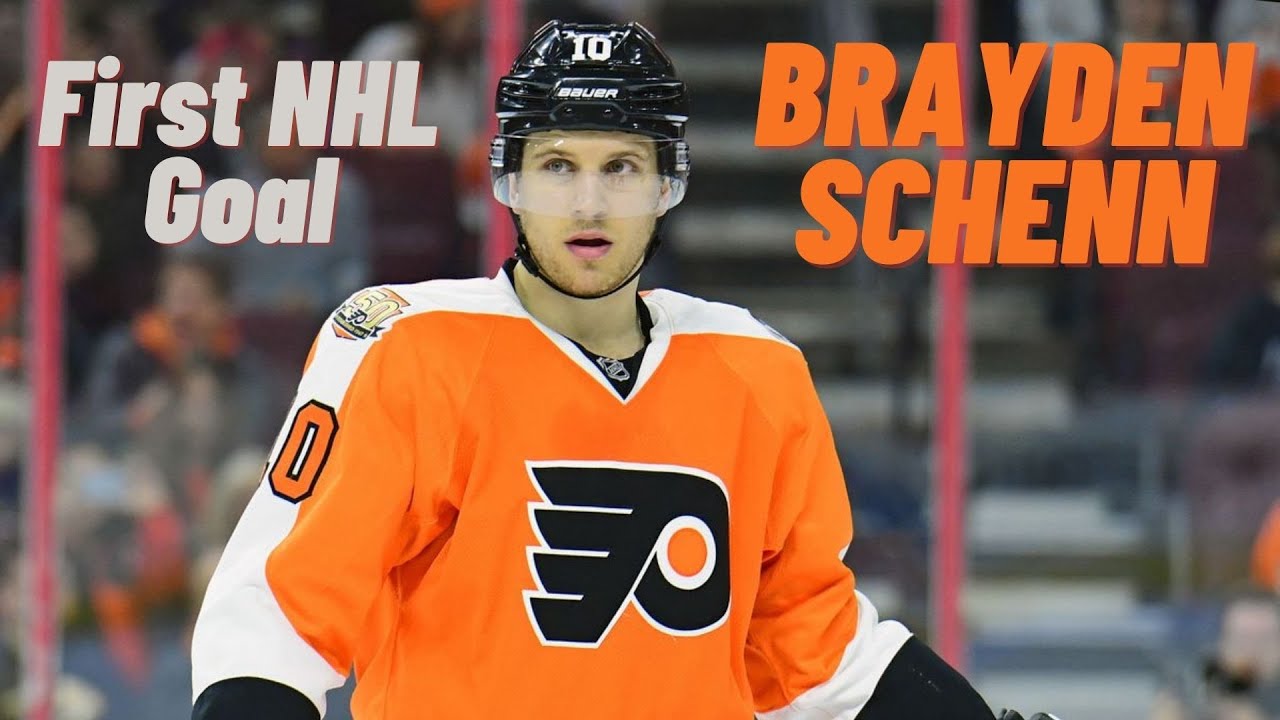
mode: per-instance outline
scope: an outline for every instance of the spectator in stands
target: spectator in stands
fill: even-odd
[[[263,22],[263,4],[254,0],[217,0],[205,4],[205,11],[196,21],[199,27],[194,43],[174,61],[171,82],[194,81],[207,88],[217,79],[222,67],[238,67],[242,69],[242,79],[248,86],[251,97],[269,91],[274,72],[274,39],[269,25]]]
[[[348,169],[362,174],[369,186],[371,203],[370,246],[372,283],[417,282],[428,279],[469,277],[476,275],[478,234],[465,230],[460,217],[460,193],[454,160],[437,148],[409,149],[358,148],[344,155],[344,174]]]
[[[1250,550],[1255,546],[1258,529],[1266,520],[1268,509],[1277,497],[1277,480],[1280,476],[1280,396],[1262,396],[1254,394],[1214,404],[1201,417],[1194,420],[1178,448],[1183,455],[1179,472],[1188,507],[1190,558],[1193,586],[1199,591],[1215,592],[1247,580],[1250,573]]]
[[[191,552],[200,546],[199,519],[206,515],[212,477],[219,463],[239,447],[265,445],[280,420],[260,361],[244,345],[229,303],[230,272],[218,256],[172,253],[162,269],[155,303],[105,339],[92,369],[85,403],[67,428],[73,447],[66,455],[60,507],[78,594],[95,635],[76,646],[75,666],[103,688],[116,711],[135,717],[172,716],[174,677],[182,676],[181,654],[174,651],[188,621]],[[171,711],[157,715],[144,710],[169,702]]]
[[[93,286],[86,280],[98,254],[98,234],[84,208],[74,204],[66,204],[63,208],[59,227],[61,234],[61,254],[65,303],[62,315],[63,325],[63,392],[72,403],[81,393],[96,339],[89,329],[97,300]],[[0,269],[0,374],[15,378],[22,376],[24,355],[23,338],[27,328],[22,294],[28,290],[22,282],[24,276],[16,268]]]
[[[1110,44],[1117,56],[1123,44],[1129,42],[1161,42],[1190,40],[1194,33],[1193,8],[1188,0],[1116,0],[1115,5],[1115,27]]]
[[[1047,277],[1045,283],[1047,325],[1060,334],[1070,350],[1070,381],[1076,396],[1086,397],[1103,375],[1099,366],[1101,334],[1098,290],[1099,280],[1097,268],[1060,268]],[[1110,19],[1105,4],[1099,0],[1082,0],[1070,4],[1049,0],[1016,0],[1016,37],[989,37],[984,40],[1000,42],[1034,42],[1050,44],[1047,63],[1051,63],[1054,44],[1062,42],[1107,42],[1106,28]],[[1058,159],[1098,152],[1097,144],[1071,149],[1044,147],[1042,138],[1045,121],[1049,72],[1047,67],[1040,75],[1027,107],[1024,130],[1019,147],[1005,153],[1008,159],[1027,160]],[[1035,238],[1060,238],[1064,224],[1067,192],[1063,189],[1048,187],[1041,194],[1050,204],[1049,226],[1031,230]],[[997,3],[983,9],[989,16],[997,11]],[[979,93],[980,102],[986,110],[987,100]]]
[[[1266,184],[1259,188],[1261,197],[1275,197],[1280,194],[1280,4],[1249,2],[1245,0],[1228,0],[1217,25],[1218,42],[1250,42],[1256,45],[1255,76],[1250,105],[1250,118],[1252,133],[1249,143],[1268,158]],[[1276,220],[1280,223],[1280,212]]]
[[[1245,301],[1234,313],[1221,331],[1206,360],[1205,380],[1211,388],[1239,390],[1265,388],[1280,389],[1280,222],[1276,222],[1262,246],[1261,259],[1268,276],[1268,282]]]
[[[1098,0],[1079,0],[1070,4],[1049,0],[1018,0],[1017,6],[1021,42],[1042,42],[1052,44],[1060,42],[1100,42],[1104,40],[1105,6]]]
[[[17,720],[20,716],[20,700],[19,696],[21,677],[20,660],[18,653],[20,638],[16,636],[17,629],[22,626],[18,593],[17,562],[17,545],[11,542],[0,541],[0,720]]]
[[[0,384],[0,538],[3,538],[7,519],[19,510],[20,494],[21,466],[26,435],[26,395],[18,384],[6,381]]]
[[[227,458],[221,465],[214,481],[208,511],[202,518],[198,529],[200,545],[205,549],[219,550],[228,541],[252,495],[260,486],[269,449],[264,446],[243,448]]]
[[[59,508],[78,610],[85,622],[102,635],[102,651],[111,666],[108,685],[126,694],[141,694],[148,688],[153,670],[153,654],[145,635],[148,613],[170,613],[186,598],[186,543],[180,509],[174,496],[150,459],[144,453],[128,452],[117,458],[94,446],[84,445],[65,453]],[[78,637],[78,626],[70,634]]]
[[[162,271],[156,302],[103,342],[90,378],[78,428],[85,437],[78,438],[117,452],[134,449],[154,463],[187,518],[199,513],[208,475],[216,463],[234,448],[266,441],[278,420],[270,393],[272,388],[255,353],[242,345],[241,333],[229,303],[230,275],[223,263],[209,256],[171,255]]]
[[[1211,686],[1219,696],[1242,696],[1240,702],[1252,702],[1268,717],[1276,717],[1280,712],[1280,688],[1276,685],[1280,677],[1280,613],[1277,608],[1277,598],[1271,594],[1242,593],[1227,604],[1222,617],[1222,627],[1214,657],[1207,663],[1206,674]]]
[[[640,22],[655,34],[659,34],[657,27],[646,21],[646,17],[652,18],[652,0],[542,0],[530,4],[527,9],[525,28],[525,34],[531,34],[546,23],[556,19],[565,22],[593,23],[602,24],[635,21]]]
[[[1280,28],[1280,7],[1251,0],[1217,0],[1216,7],[1208,19],[1208,24],[1213,41],[1222,44],[1233,42],[1259,42],[1258,54],[1259,66],[1267,57],[1272,57],[1277,49],[1276,45],[1280,40],[1275,34]]]
[[[1051,324],[1072,344],[1076,390],[1083,396],[1104,387],[1179,388],[1193,381],[1213,330],[1256,278],[1254,254],[1268,222],[1269,207],[1262,192],[1264,167],[1253,149],[1176,148],[1152,149],[1109,147],[1109,128],[1093,145],[1059,150],[1036,148],[1019,151],[1072,159],[1092,158],[1105,160],[1171,158],[1184,162],[1208,156],[1220,162],[1218,201],[1213,220],[1213,260],[1208,268],[1087,268],[1054,272],[1048,279]],[[1104,43],[1117,58],[1125,42],[1186,42],[1208,32],[1196,25],[1196,9],[1190,0],[1116,0],[1112,2],[1052,3],[1046,0],[1021,0],[1022,41],[1090,41]],[[1170,120],[1176,112],[1181,79],[1177,67],[1152,72],[1151,79],[1164,82],[1161,104],[1146,115],[1154,120]],[[1048,73],[1041,73],[1039,91],[1030,106],[1023,139],[1032,144],[1042,128]],[[1053,211],[1043,237],[1060,237],[1066,209],[1065,192],[1052,188],[1045,194]]]
[[[483,26],[480,15],[482,8],[476,0],[414,0],[415,17],[410,20],[389,23],[376,27],[366,35],[352,52],[350,59],[364,62],[414,60],[422,62],[416,120],[420,124],[438,127],[437,145],[455,160],[462,154],[474,138],[478,128],[486,127],[485,76],[482,35],[477,30]]]
[[[1218,639],[1205,660],[1195,681],[1173,683],[1159,693],[1151,717],[1156,720],[1263,720],[1280,716],[1280,646],[1280,616],[1275,595],[1245,592],[1237,594],[1226,603],[1221,613]]]
[[[1257,253],[1275,217],[1267,193],[1268,158],[1258,148],[1214,148],[1208,145],[1193,148],[1143,149],[1113,149],[1107,153],[1107,160],[1173,158],[1184,164],[1200,157],[1218,161],[1218,193],[1211,226],[1212,258],[1207,268],[1169,267],[1108,269],[1103,292],[1107,302],[1098,312],[1107,319],[1108,344],[1113,354],[1111,368],[1115,378],[1140,388],[1179,388],[1195,383],[1204,373],[1204,358],[1210,353],[1214,334],[1219,332],[1224,317],[1242,304],[1263,279]],[[1183,42],[1194,36],[1187,4],[1176,0],[1127,0],[1117,5],[1119,30],[1112,44],[1140,41]],[[1148,114],[1152,119],[1169,120],[1176,114],[1180,84],[1179,69],[1171,68],[1150,76],[1165,83],[1162,106]]]
[[[273,23],[277,40],[276,45],[277,56],[281,60],[295,60],[305,62],[327,59],[319,37],[321,18],[316,3],[310,0],[284,0],[274,10]]]
[[[75,204],[66,204],[63,208],[60,225],[62,270],[66,301],[63,311],[64,375],[64,391],[71,403],[79,397],[88,371],[97,337],[90,332],[84,318],[92,316],[92,307],[95,301],[86,280],[96,261],[100,242],[96,228],[84,208]]]
[[[121,60],[121,72],[117,82],[150,82],[163,80],[164,64],[163,52],[149,22],[149,8],[146,4],[113,2],[101,7],[101,27],[104,49]]]
[[[475,274],[478,255],[476,244],[485,231],[491,199],[487,162],[488,141],[485,103],[487,81],[483,42],[476,29],[482,27],[482,4],[476,0],[415,0],[413,18],[377,25],[364,36],[350,54],[353,60],[418,60],[421,64],[416,122],[438,127],[436,148],[396,153],[396,158],[381,150],[358,149],[349,155],[374,186],[377,209],[375,276],[379,282],[445,277],[463,277]],[[404,178],[417,176],[430,184],[415,195],[396,185]]]
[[[80,283],[93,301],[80,306],[80,319],[89,334],[96,337],[128,319],[145,304],[151,292],[161,247],[146,235],[144,221],[146,206],[147,183],[129,179],[126,170],[129,151],[113,148],[93,148],[88,145],[88,120],[80,117],[69,126],[65,151],[68,201],[84,209],[99,243],[93,262]]]
[[[19,269],[0,270],[0,378],[6,381],[21,381],[24,356],[22,338],[27,329],[24,322],[22,298],[23,290],[22,275]]]
[[[359,288],[370,282],[370,197],[364,179],[358,170],[344,163],[341,168],[331,241],[327,244],[282,245],[261,243],[254,233],[236,245],[217,248],[218,256],[230,259],[233,274],[232,301],[237,312],[263,315],[290,314],[300,316],[313,334],[315,324]],[[232,175],[259,189],[268,178],[313,180],[320,151],[296,144],[285,147],[268,146],[269,107],[258,106],[246,114],[242,149],[234,155]]]
[[[23,80],[22,49],[23,10],[21,4],[12,0],[2,0],[0,4],[0,271],[20,267],[22,251],[22,215],[24,203],[26,141],[25,136],[29,100]]]

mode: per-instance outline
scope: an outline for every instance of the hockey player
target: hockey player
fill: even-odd
[[[356,673],[353,715],[358,720],[588,719],[807,720],[991,719],[994,715],[971,685],[897,622],[881,620],[842,559],[853,537],[849,500],[828,422],[800,350],[742,309],[663,290],[638,293],[638,275],[658,248],[660,224],[683,197],[689,173],[686,89],[654,39],[642,26],[549,24],[538,31],[497,90],[498,133],[491,154],[495,196],[510,208],[518,229],[517,254],[493,277],[368,288],[353,295],[320,331],[258,489],[229,541],[203,602],[192,642],[194,717],[199,720],[315,720],[325,713],[327,693]]]

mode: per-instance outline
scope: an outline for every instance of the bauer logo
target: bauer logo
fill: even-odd
[[[605,87],[591,88],[576,87],[570,88],[566,87],[559,89],[556,93],[555,97],[559,98],[580,99],[618,99],[618,88],[603,88]]]
[[[713,475],[690,468],[661,465],[568,461],[528,464],[528,471],[542,501],[529,503],[529,517],[538,544],[525,549],[536,590],[524,590],[524,604],[533,629],[544,646],[598,648],[630,606],[656,631],[673,636],[698,636],[717,629],[728,616],[730,603],[728,494],[723,483]]]

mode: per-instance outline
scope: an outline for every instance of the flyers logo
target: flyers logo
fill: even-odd
[[[656,630],[674,636],[697,636],[718,628],[728,616],[730,603],[728,497],[724,484],[715,476],[695,469],[663,465],[558,462],[527,464],[530,476],[543,501],[529,503],[530,522],[540,544],[527,548],[527,558],[537,589],[524,591],[524,602],[532,627],[544,645],[595,648],[601,644],[626,609],[631,605]]]

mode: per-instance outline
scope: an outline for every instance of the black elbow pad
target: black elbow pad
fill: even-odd
[[[903,718],[928,718],[932,720],[994,720],[994,713],[979,694],[963,676],[932,651],[926,644],[913,636],[905,643],[885,670],[867,704],[858,715],[858,720],[899,720]]]
[[[261,678],[241,677],[220,681],[204,690],[194,704],[191,720],[321,720],[321,716],[313,703],[301,692],[284,684]]]

